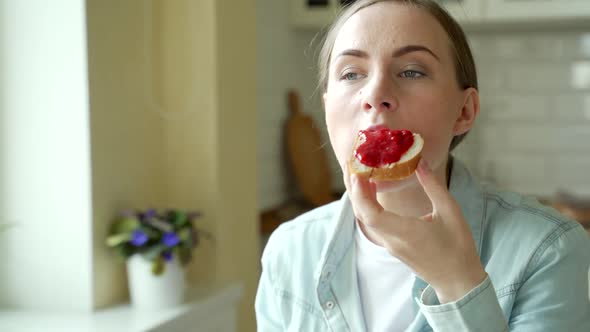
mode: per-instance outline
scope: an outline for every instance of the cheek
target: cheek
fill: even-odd
[[[350,107],[326,101],[325,110],[325,116],[328,133],[332,147],[340,165],[346,162],[350,156],[356,135],[357,129],[357,122],[354,116],[354,112],[350,112]]]
[[[450,143],[453,137],[454,116],[454,112],[451,105],[440,105],[440,103],[432,103],[428,105],[424,105],[426,109],[431,110],[421,118],[421,122],[418,126],[425,141],[425,147],[422,155],[435,167],[440,163],[445,160],[448,154]],[[442,99],[436,99],[439,101]]]

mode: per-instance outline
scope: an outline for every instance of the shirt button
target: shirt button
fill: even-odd
[[[334,302],[332,301],[328,301],[325,303],[325,307],[329,310],[331,310],[334,306]]]

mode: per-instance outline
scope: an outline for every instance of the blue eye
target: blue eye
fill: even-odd
[[[425,74],[421,72],[414,70],[406,70],[401,73],[400,76],[404,78],[413,78],[411,79],[419,78],[425,76]]]
[[[359,75],[360,76],[358,73],[350,72],[345,74],[341,77],[341,79],[346,80],[354,80],[359,79]]]

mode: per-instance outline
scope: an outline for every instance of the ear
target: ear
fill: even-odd
[[[453,128],[453,132],[455,136],[463,134],[470,130],[473,126],[476,118],[478,116],[480,108],[479,99],[479,95],[477,89],[471,87],[464,90],[463,96],[464,96],[463,102],[463,106],[456,120],[455,124]]]

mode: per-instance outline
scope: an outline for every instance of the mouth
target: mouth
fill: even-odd
[[[376,124],[378,125],[373,125],[365,129],[365,130],[370,131],[375,131],[383,129],[392,129],[387,126],[383,124]]]

